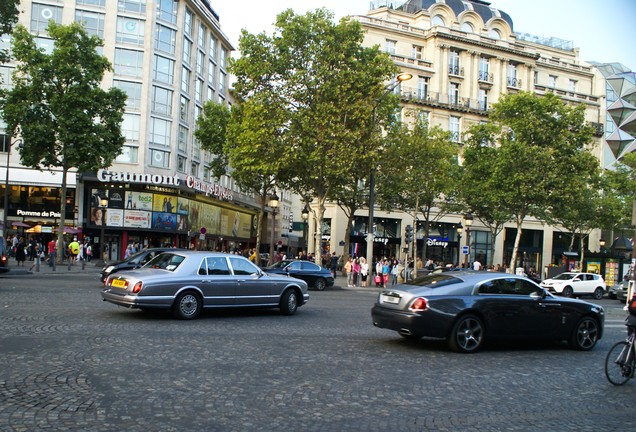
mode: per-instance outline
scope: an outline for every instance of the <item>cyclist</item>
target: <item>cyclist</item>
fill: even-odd
[[[629,314],[626,319],[625,323],[628,327],[628,334],[631,335],[631,332],[635,331],[636,327],[636,291],[632,297],[628,304],[628,308]]]

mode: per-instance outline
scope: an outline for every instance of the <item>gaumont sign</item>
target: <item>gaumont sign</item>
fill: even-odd
[[[107,170],[98,170],[97,177],[100,182],[108,182],[165,186],[177,187],[183,184],[187,187],[207,196],[213,196],[225,200],[232,200],[233,196],[232,191],[217,184],[211,184],[197,179],[192,176],[186,176],[184,181],[176,175],[171,176],[167,176],[152,174],[146,174],[123,172],[119,172]]]

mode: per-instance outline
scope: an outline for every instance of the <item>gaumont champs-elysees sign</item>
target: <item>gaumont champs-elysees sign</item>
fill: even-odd
[[[179,187],[182,183],[187,187],[207,196],[212,196],[221,199],[231,201],[233,197],[232,191],[217,184],[208,183],[190,176],[186,176],[186,178],[182,179],[176,175],[168,176],[153,174],[145,174],[125,172],[119,172],[107,170],[98,170],[97,177],[100,182],[108,183],[109,182],[115,183],[146,184],[160,186],[164,186]]]

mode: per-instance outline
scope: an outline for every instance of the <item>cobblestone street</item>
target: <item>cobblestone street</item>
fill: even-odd
[[[492,345],[474,356],[451,353],[441,341],[407,342],[394,333],[372,327],[369,312],[375,297],[375,289],[335,289],[311,293],[310,301],[294,317],[281,316],[277,310],[227,311],[206,312],[198,321],[175,321],[167,314],[129,310],[102,302],[96,267],[83,271],[44,273],[0,278],[1,319],[0,394],[0,431],[283,431],[504,431],[624,431],[636,428],[632,402],[636,400],[636,380],[618,388],[608,384],[602,368],[609,346],[625,335],[621,305],[612,300],[599,301],[608,311],[605,336],[592,352],[575,352],[562,345]]]

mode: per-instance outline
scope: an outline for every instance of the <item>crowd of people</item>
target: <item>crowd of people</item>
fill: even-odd
[[[52,238],[47,242],[41,237],[37,237],[33,236],[27,239],[17,234],[8,237],[7,241],[9,256],[14,257],[16,261],[16,266],[25,266],[25,261],[32,261],[31,270],[36,265],[38,261],[46,261],[51,267],[57,255],[57,238]],[[63,255],[62,260],[73,264],[77,261],[86,260],[87,262],[91,260],[93,246],[87,241],[78,241],[76,236],[70,241],[64,240]]]

